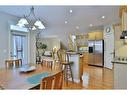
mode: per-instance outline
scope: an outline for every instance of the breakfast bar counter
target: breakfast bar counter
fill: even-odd
[[[79,83],[81,80],[81,78],[83,74],[83,64],[82,59],[83,61],[83,55],[81,55],[75,52],[67,52],[69,55],[69,61],[73,61],[72,70],[74,81],[75,82]]]

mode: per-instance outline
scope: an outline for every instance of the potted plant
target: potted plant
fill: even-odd
[[[42,44],[41,42],[40,49],[41,49],[45,50],[47,47],[47,45],[46,44]]]
[[[43,54],[45,50],[46,48],[47,50],[47,45],[45,44],[40,43],[39,50],[39,54],[42,55],[43,55]]]

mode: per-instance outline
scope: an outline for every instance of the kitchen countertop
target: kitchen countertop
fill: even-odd
[[[84,53],[74,52],[67,52],[68,54],[73,55],[79,55],[79,57],[83,57],[84,55]]]
[[[66,52],[69,54],[75,55],[79,53],[76,52]]]
[[[127,61],[111,61],[112,63],[117,64],[127,64]]]

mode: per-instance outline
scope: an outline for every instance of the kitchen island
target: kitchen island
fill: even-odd
[[[74,82],[79,83],[81,80],[83,73],[83,56],[85,55],[81,54],[81,55],[76,52],[67,52],[69,55],[69,61],[73,61],[72,70],[74,81]]]

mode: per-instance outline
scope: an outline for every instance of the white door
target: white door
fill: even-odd
[[[23,64],[27,64],[28,62],[28,53],[26,52],[28,52],[27,48],[28,50],[27,45],[27,36],[26,35],[22,35],[14,33],[14,35],[12,32],[11,37],[11,57],[16,57],[14,58],[22,59]]]
[[[113,65],[111,61],[113,61],[114,55],[114,31],[111,25],[107,26],[104,28],[104,67],[106,67],[110,69],[114,68],[113,67]]]

